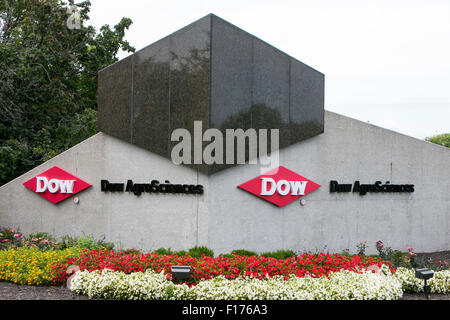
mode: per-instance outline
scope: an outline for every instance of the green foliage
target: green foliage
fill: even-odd
[[[70,235],[63,235],[61,239],[62,240],[58,242],[57,249],[59,250],[63,250],[69,248],[75,247],[77,243],[77,238],[69,236]]]
[[[179,256],[185,256],[187,253],[187,251],[183,250],[179,250],[181,251],[176,251],[175,254]]]
[[[170,284],[166,287],[165,291],[166,295],[166,299],[170,300],[173,296],[174,297],[175,286],[174,284]]]
[[[56,242],[56,240],[53,236],[46,232],[37,232],[39,233],[30,234],[27,238],[26,236],[24,240],[28,240],[29,241],[33,239],[33,238],[38,239],[38,238],[42,239],[46,239],[53,242]]]
[[[238,250],[234,250],[233,249],[232,254],[235,254],[239,256],[257,256],[259,255],[255,252],[243,249],[236,249]]]
[[[57,247],[58,250],[61,250],[69,248],[78,248],[83,249],[85,248],[89,250],[97,249],[112,250],[114,249],[114,243],[105,242],[104,239],[100,239],[96,240],[90,235],[85,235],[78,238],[65,235],[58,244]]]
[[[188,254],[192,256],[193,257],[199,258],[204,254],[205,256],[214,257],[214,253],[213,250],[210,249],[205,246],[196,246],[190,249],[189,248]]]
[[[143,253],[140,250],[131,248],[132,249],[127,249],[119,251],[122,253],[125,254],[139,255]]]
[[[117,54],[119,50],[134,52],[134,48],[124,39],[125,33],[133,21],[125,17],[112,28],[108,25],[102,26],[98,32],[91,26],[84,23],[89,19],[90,1],[84,1],[77,4],[82,24],[80,29],[69,29],[66,24],[69,17],[67,10],[68,6],[73,4],[73,0],[5,0],[0,2],[0,79],[0,186],[98,132],[96,121],[97,99],[97,75],[99,70],[117,61]]]
[[[393,254],[393,251],[391,247],[385,247],[382,241],[380,240],[376,242],[376,248],[378,252],[379,257],[383,260],[385,261],[389,261],[389,257]]]
[[[152,252],[159,254],[157,255],[172,255],[174,253],[170,248],[166,249],[164,248],[160,248]]]
[[[285,258],[296,256],[296,254],[294,251],[290,250],[280,250],[276,251],[270,252],[265,252],[261,254],[261,256],[268,257],[270,257],[278,259],[287,259]]]
[[[443,133],[445,134],[440,134],[425,138],[426,141],[441,145],[446,147],[450,148],[450,133]]]
[[[5,249],[21,247],[22,245],[23,237],[22,232],[21,234],[19,230],[16,230],[12,228],[7,227],[4,227],[0,228],[0,250],[5,250]]]
[[[103,238],[103,240],[95,240],[92,236],[88,235],[86,235],[81,237],[77,240],[77,244],[75,247],[81,248],[85,248],[91,250],[96,249],[100,249],[111,250],[114,248],[114,244],[112,243],[105,242]]]
[[[413,248],[408,248],[408,252],[403,252],[398,250],[394,250],[389,247],[385,247],[382,241],[380,240],[376,242],[376,248],[378,252],[378,255],[370,255],[379,257],[385,261],[390,261],[393,267],[398,268],[428,268],[434,270],[442,270],[450,267],[450,265],[444,261],[428,259],[424,257],[419,257],[413,252]]]
[[[24,245],[30,248],[35,248],[41,251],[53,250],[57,248],[57,242],[55,238],[49,234],[45,232],[38,232],[40,233],[31,234],[27,237],[24,239],[23,244]]]
[[[363,241],[365,242],[362,242],[358,244],[357,245],[357,255],[365,255],[365,252],[368,246],[367,245],[367,241]]]
[[[391,262],[392,266],[396,268],[402,267],[407,268],[413,268],[410,257],[409,253],[402,252],[398,250],[394,250],[387,256],[387,260]]]

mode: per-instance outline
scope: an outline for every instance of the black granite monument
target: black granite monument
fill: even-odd
[[[170,142],[173,129],[186,128],[193,134],[193,125],[195,120],[203,121],[203,129],[216,128],[221,130],[242,128],[269,129],[279,128],[280,132],[280,149],[324,132],[324,75],[250,34],[214,15],[210,14],[106,68],[99,72],[98,99],[98,123],[100,131],[128,142],[170,159],[172,147],[178,142]],[[231,165],[203,165],[189,165],[205,173],[211,174],[226,168]]]

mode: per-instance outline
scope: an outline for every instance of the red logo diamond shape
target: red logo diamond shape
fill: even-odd
[[[320,188],[320,185],[280,165],[279,167],[244,183],[238,186],[238,187],[255,195],[280,207],[284,206],[317,189]]]
[[[91,186],[92,185],[63,170],[56,165],[48,170],[25,182],[23,185],[27,188],[55,204]]]

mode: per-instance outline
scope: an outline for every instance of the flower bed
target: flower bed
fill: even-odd
[[[74,248],[63,250],[40,251],[35,248],[12,248],[0,251],[0,281],[10,281],[18,284],[39,285],[49,285],[53,283],[54,276],[52,266],[58,262],[63,263],[68,257],[72,257],[80,254],[83,250]]]
[[[401,298],[403,293],[401,281],[392,276],[388,268],[384,265],[384,273],[374,273],[370,271],[363,271],[359,273],[347,270],[332,272],[326,277],[313,277],[309,275],[301,278],[292,274],[286,278],[280,275],[263,279],[251,277],[241,277],[231,280],[221,275],[209,280],[202,280],[195,286],[189,286],[185,284],[174,284],[166,278],[164,272],[156,273],[150,270],[127,274],[123,272],[106,269],[99,271],[83,271],[77,272],[72,281],[72,291],[81,294],[86,294],[92,298],[125,299],[202,299],[215,300],[219,299],[234,300],[255,299],[278,300],[289,300],[293,299],[308,300],[388,300]]]
[[[82,268],[72,281],[74,291],[94,297],[129,299],[398,299],[400,292],[423,292],[423,281],[416,278],[413,269],[401,268],[395,269],[379,259],[361,255],[351,256],[332,254],[305,254],[285,259],[235,255],[215,258],[209,257],[194,258],[190,256],[148,254],[99,250],[84,250],[77,248],[43,251],[23,247],[0,251],[0,281],[9,281],[20,284],[37,285],[63,285],[67,277],[65,271],[68,265],[77,264]],[[450,270],[435,272],[433,278],[428,281],[431,287],[431,293],[450,294]],[[191,265],[193,277],[188,283],[174,283],[170,276],[171,265]],[[366,272],[367,268],[378,269],[384,270],[382,274]]]
[[[129,274],[108,269],[98,270],[90,272],[86,270],[77,272],[72,281],[72,291],[81,294],[85,294],[92,298],[125,299],[175,299],[242,300],[246,299],[287,300],[297,299],[302,300],[389,300],[402,298],[403,291],[414,292],[423,292],[423,281],[414,277],[414,270],[400,267],[395,273],[386,265],[382,265],[380,274],[369,271],[354,272],[347,270],[336,271],[329,273],[327,277],[314,277],[310,275],[303,277],[297,277],[292,274],[287,277],[278,275],[261,279],[252,277],[241,277],[231,280],[221,275],[209,280],[200,280],[196,286],[189,286],[185,284],[173,284],[163,272],[156,273],[149,269],[145,272],[134,272]],[[429,282],[431,289],[431,293],[450,294],[450,270],[435,272],[434,276]]]
[[[183,256],[171,255],[159,255],[155,253],[143,254],[126,254],[114,251],[96,250],[85,250],[81,255],[69,258],[56,264],[52,271],[54,275],[54,284],[64,284],[67,278],[66,269],[69,265],[78,265],[80,269],[90,271],[107,269],[124,272],[126,274],[150,269],[157,273],[163,272],[166,276],[170,277],[172,265],[191,265],[192,274],[189,284],[196,284],[202,279],[211,279],[220,275],[227,279],[233,280],[239,277],[251,277],[259,279],[263,279],[267,277],[282,276],[287,279],[291,275],[298,277],[303,277],[307,276],[318,277],[326,276],[335,271],[344,270],[356,272],[374,265],[379,267],[385,264],[381,259],[364,256],[346,256],[335,254],[309,254],[305,253],[299,256],[285,259],[278,259],[265,257],[243,256],[234,255],[230,257],[220,256],[216,258],[208,257],[194,258],[188,255]]]

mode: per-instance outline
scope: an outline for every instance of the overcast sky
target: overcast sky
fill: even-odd
[[[325,109],[421,139],[439,133],[450,133],[450,0],[309,0],[223,0],[219,1],[181,0],[91,0],[91,22],[98,30],[102,24],[114,25],[123,17],[130,17],[134,21],[125,38],[138,50],[208,14],[213,13],[265,41],[306,64],[325,74]],[[121,53],[118,57],[123,58],[129,54]]]

